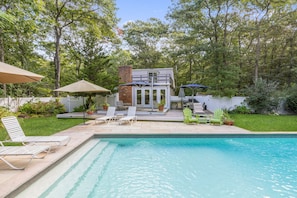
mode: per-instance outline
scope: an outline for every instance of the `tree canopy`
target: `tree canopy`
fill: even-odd
[[[52,90],[83,78],[111,90],[118,85],[118,75],[117,68],[122,65],[131,65],[135,68],[147,68],[170,67],[174,68],[177,86],[191,82],[206,84],[209,88],[208,92],[215,95],[226,96],[243,95],[245,87],[253,85],[260,79],[277,82],[279,90],[292,86],[297,80],[297,11],[297,5],[296,1],[246,0],[173,0],[167,15],[167,20],[152,18],[146,21],[139,20],[127,23],[122,27],[117,27],[116,8],[115,1],[105,0],[91,0],[87,1],[77,0],[31,1],[5,0],[0,3],[1,8],[0,17],[0,55],[1,61],[47,76],[39,83],[12,85],[7,88],[9,94],[45,96],[53,94]]]

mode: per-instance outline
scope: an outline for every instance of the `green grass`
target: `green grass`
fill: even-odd
[[[289,115],[269,115],[247,114],[230,114],[231,118],[235,120],[235,126],[252,131],[266,132],[277,131],[297,131],[297,116]]]
[[[83,123],[83,119],[58,119],[54,116],[50,117],[44,117],[25,119],[19,119],[20,124],[24,131],[26,135],[30,136],[34,135],[35,136],[46,136],[51,135],[64,130],[72,127],[81,123]],[[0,128],[0,140],[3,140],[8,139],[8,135],[5,129],[4,128]]]
[[[274,115],[268,115],[246,114],[230,114],[231,118],[235,120],[235,126],[252,131],[261,131],[265,132],[276,131],[297,131],[297,116],[279,115],[280,116]],[[81,119],[58,119],[54,116],[52,117],[45,117],[25,119],[18,119],[26,135],[31,136],[29,135],[40,136],[46,136],[51,135],[64,130],[82,123],[84,121]],[[0,128],[0,140],[8,139],[7,131],[3,128]]]

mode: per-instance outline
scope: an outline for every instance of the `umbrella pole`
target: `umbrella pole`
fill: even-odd
[[[84,126],[86,124],[85,119],[85,114],[86,112],[84,100],[84,96],[82,96],[83,98],[83,110],[84,108],[83,113],[83,120],[84,124],[83,122]]]
[[[194,99],[194,89],[192,87],[192,112],[194,109],[194,103],[193,105],[194,101],[193,103]]]

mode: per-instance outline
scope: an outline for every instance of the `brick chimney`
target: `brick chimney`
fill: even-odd
[[[132,82],[132,66],[120,66],[118,72],[119,70],[119,80],[120,84],[125,83]],[[132,104],[132,87],[130,86],[119,86],[119,100],[123,101],[123,103],[129,103],[131,106]]]

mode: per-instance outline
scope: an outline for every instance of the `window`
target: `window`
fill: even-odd
[[[147,75],[149,76],[149,81],[151,84],[152,80],[152,78],[154,83],[157,82],[157,72],[151,72]]]

